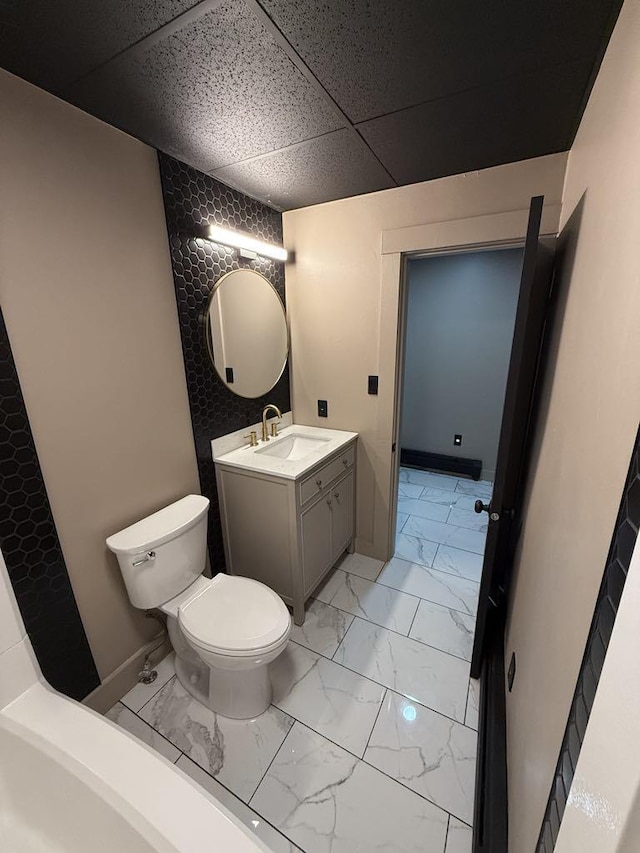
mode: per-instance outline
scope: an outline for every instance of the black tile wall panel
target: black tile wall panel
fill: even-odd
[[[220,245],[202,239],[209,225],[214,224],[245,232],[267,242],[282,244],[282,217],[279,212],[162,153],[159,159],[191,415],[202,494],[211,500],[208,540],[211,564],[214,571],[223,570],[225,565],[215,473],[210,444],[212,439],[260,421],[263,407],[268,403],[275,403],[283,412],[290,410],[289,370],[288,365],[276,386],[264,396],[256,399],[240,398],[230,391],[219,378],[209,359],[204,332],[204,315],[212,288],[219,277],[232,270],[249,267],[263,274],[274,286],[284,302],[284,263],[262,258],[252,261],[244,261]]]
[[[81,700],[99,684],[99,678],[77,607],[54,522],[27,415],[3,317],[0,311],[0,544],[21,614],[43,674],[50,684],[64,694]]]
[[[587,726],[625,583],[633,551],[640,527],[640,429],[636,439],[599,592],[562,744],[537,847],[537,853],[552,853],[556,840]]]

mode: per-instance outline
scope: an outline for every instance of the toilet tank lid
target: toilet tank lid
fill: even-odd
[[[135,554],[151,549],[173,539],[193,526],[206,514],[209,506],[209,499],[199,495],[189,495],[107,538],[106,544],[114,553]]]

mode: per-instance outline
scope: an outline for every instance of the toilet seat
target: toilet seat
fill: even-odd
[[[178,622],[187,639],[196,647],[217,654],[235,657],[253,656],[258,652],[268,652],[279,645],[290,630],[290,615],[284,603],[273,590],[261,583],[247,578],[220,574],[204,585],[178,607]]]

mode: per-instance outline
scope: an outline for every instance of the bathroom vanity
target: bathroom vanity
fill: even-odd
[[[259,580],[275,590],[293,609],[295,624],[304,623],[306,601],[346,549],[351,551],[354,537],[355,501],[356,433],[293,425],[284,427],[278,436],[254,446],[245,446],[217,455],[214,441],[214,454],[227,569],[230,573]]]

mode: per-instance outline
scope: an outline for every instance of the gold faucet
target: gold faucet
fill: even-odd
[[[262,441],[265,442],[269,440],[269,437],[267,427],[267,413],[271,410],[275,411],[278,418],[281,419],[282,415],[278,407],[273,404],[268,404],[263,408],[262,421]]]

